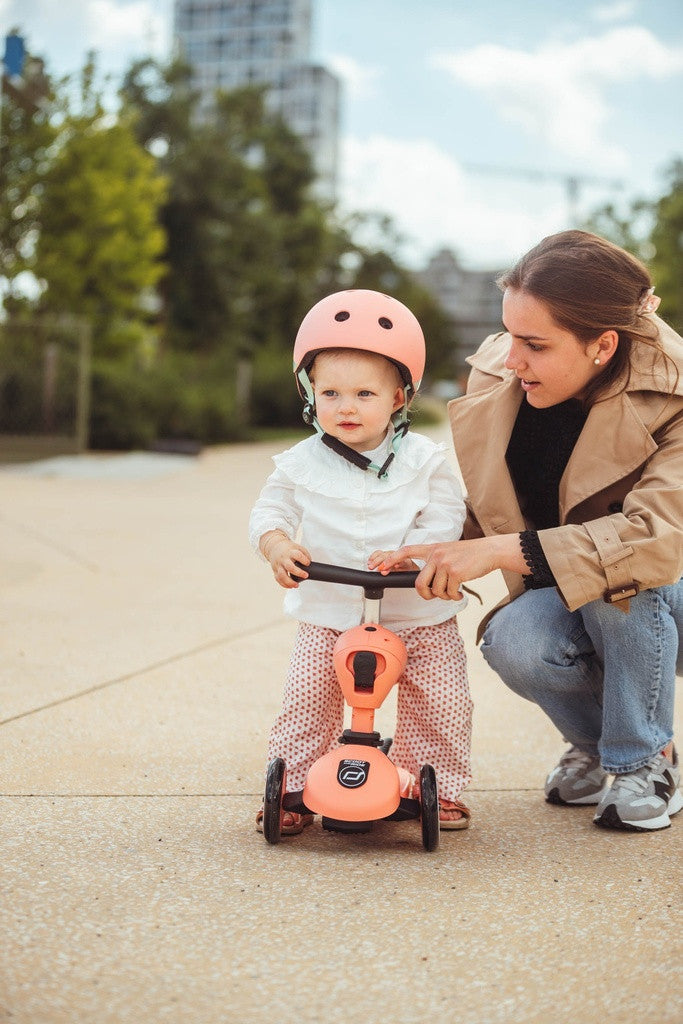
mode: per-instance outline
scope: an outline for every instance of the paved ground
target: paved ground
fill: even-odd
[[[648,836],[609,833],[591,825],[591,810],[553,808],[542,800],[542,780],[563,746],[540,712],[507,692],[486,667],[472,640],[480,608],[472,603],[462,616],[475,701],[474,782],[466,796],[475,813],[470,831],[445,835],[436,854],[423,853],[416,824],[383,825],[367,836],[343,837],[313,827],[297,839],[270,848],[252,827],[260,798],[266,733],[276,709],[294,627],[281,616],[281,593],[244,541],[248,509],[270,466],[270,445],[213,449],[197,459],[162,456],[94,457],[0,470],[0,1023],[5,1024],[184,1024],[361,1021],[556,1024],[633,1024],[644,1015],[662,1024],[683,1022],[680,976],[682,814],[670,830]],[[501,589],[495,577],[481,584],[488,605]],[[379,720],[390,734],[390,706]]]

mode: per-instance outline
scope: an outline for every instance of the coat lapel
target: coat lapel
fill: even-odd
[[[617,381],[612,392],[592,407],[562,477],[559,492],[560,522],[566,522],[571,510],[601,491],[634,473],[658,449],[651,432],[667,405],[667,395],[683,394],[683,367],[680,339],[664,322],[656,318],[663,349],[680,372],[676,382],[665,362],[646,346],[639,346],[632,355],[631,375],[626,389]],[[498,334],[487,339],[477,353],[468,359],[474,368],[494,381],[490,386],[456,399],[448,405],[456,454],[470,503],[484,532],[516,532],[526,528],[506,462],[506,451],[517,414],[524,396],[515,377],[503,369],[503,358],[508,346],[508,335]],[[655,405],[643,405],[641,394],[648,401],[654,382],[662,393]]]
[[[634,407],[627,393],[622,393],[595,404],[591,409],[568,463],[560,483],[559,496],[560,521],[565,522],[571,509],[598,492],[626,477],[644,463],[658,447]]]
[[[526,528],[506,461],[506,450],[523,395],[514,378],[494,384],[487,389],[457,398],[448,405],[456,455],[469,500],[484,531],[498,533],[517,532]],[[562,477],[559,493],[560,522],[565,522],[571,510],[593,495],[631,474],[656,450],[657,446],[626,392],[596,403],[592,408]]]
[[[466,395],[449,403],[449,413],[456,455],[470,503],[476,511],[477,519],[484,532],[517,532],[526,528],[506,461],[506,450],[523,395],[516,378],[512,377],[485,390]]]

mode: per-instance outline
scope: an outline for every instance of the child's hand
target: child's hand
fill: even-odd
[[[368,560],[368,568],[371,570],[378,570],[382,575],[387,575],[390,570],[383,568],[383,564],[386,559],[395,553],[392,551],[387,551],[377,550],[371,554]],[[392,565],[392,570],[400,571],[419,570],[420,567],[411,559],[405,559]]]
[[[300,579],[307,579],[307,573],[294,563],[298,562],[308,565],[311,560],[310,554],[304,548],[297,544],[280,531],[272,531],[261,538],[260,547],[264,556],[270,564],[276,580],[280,586],[286,589],[297,588],[299,584],[296,580],[292,579],[292,575]]]

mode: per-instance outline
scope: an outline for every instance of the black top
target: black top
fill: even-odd
[[[588,415],[579,400],[571,399],[544,409],[536,409],[525,400],[521,404],[511,436],[506,455],[506,459],[524,516],[535,529],[522,533],[522,551],[532,573],[523,578],[527,590],[556,584],[544,555],[535,531],[559,526],[559,483]]]

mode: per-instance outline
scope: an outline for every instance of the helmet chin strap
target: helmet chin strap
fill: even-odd
[[[404,387],[404,396],[403,407],[395,412],[391,418],[394,431],[391,443],[391,451],[382,465],[378,465],[366,456],[356,451],[338,439],[325,432],[321,426],[315,413],[315,399],[313,389],[307,373],[303,368],[296,374],[305,396],[305,402],[302,416],[305,423],[314,427],[324,444],[337,454],[364,471],[371,470],[381,479],[388,475],[388,470],[410,425],[409,410],[409,400],[413,389],[409,386]]]

